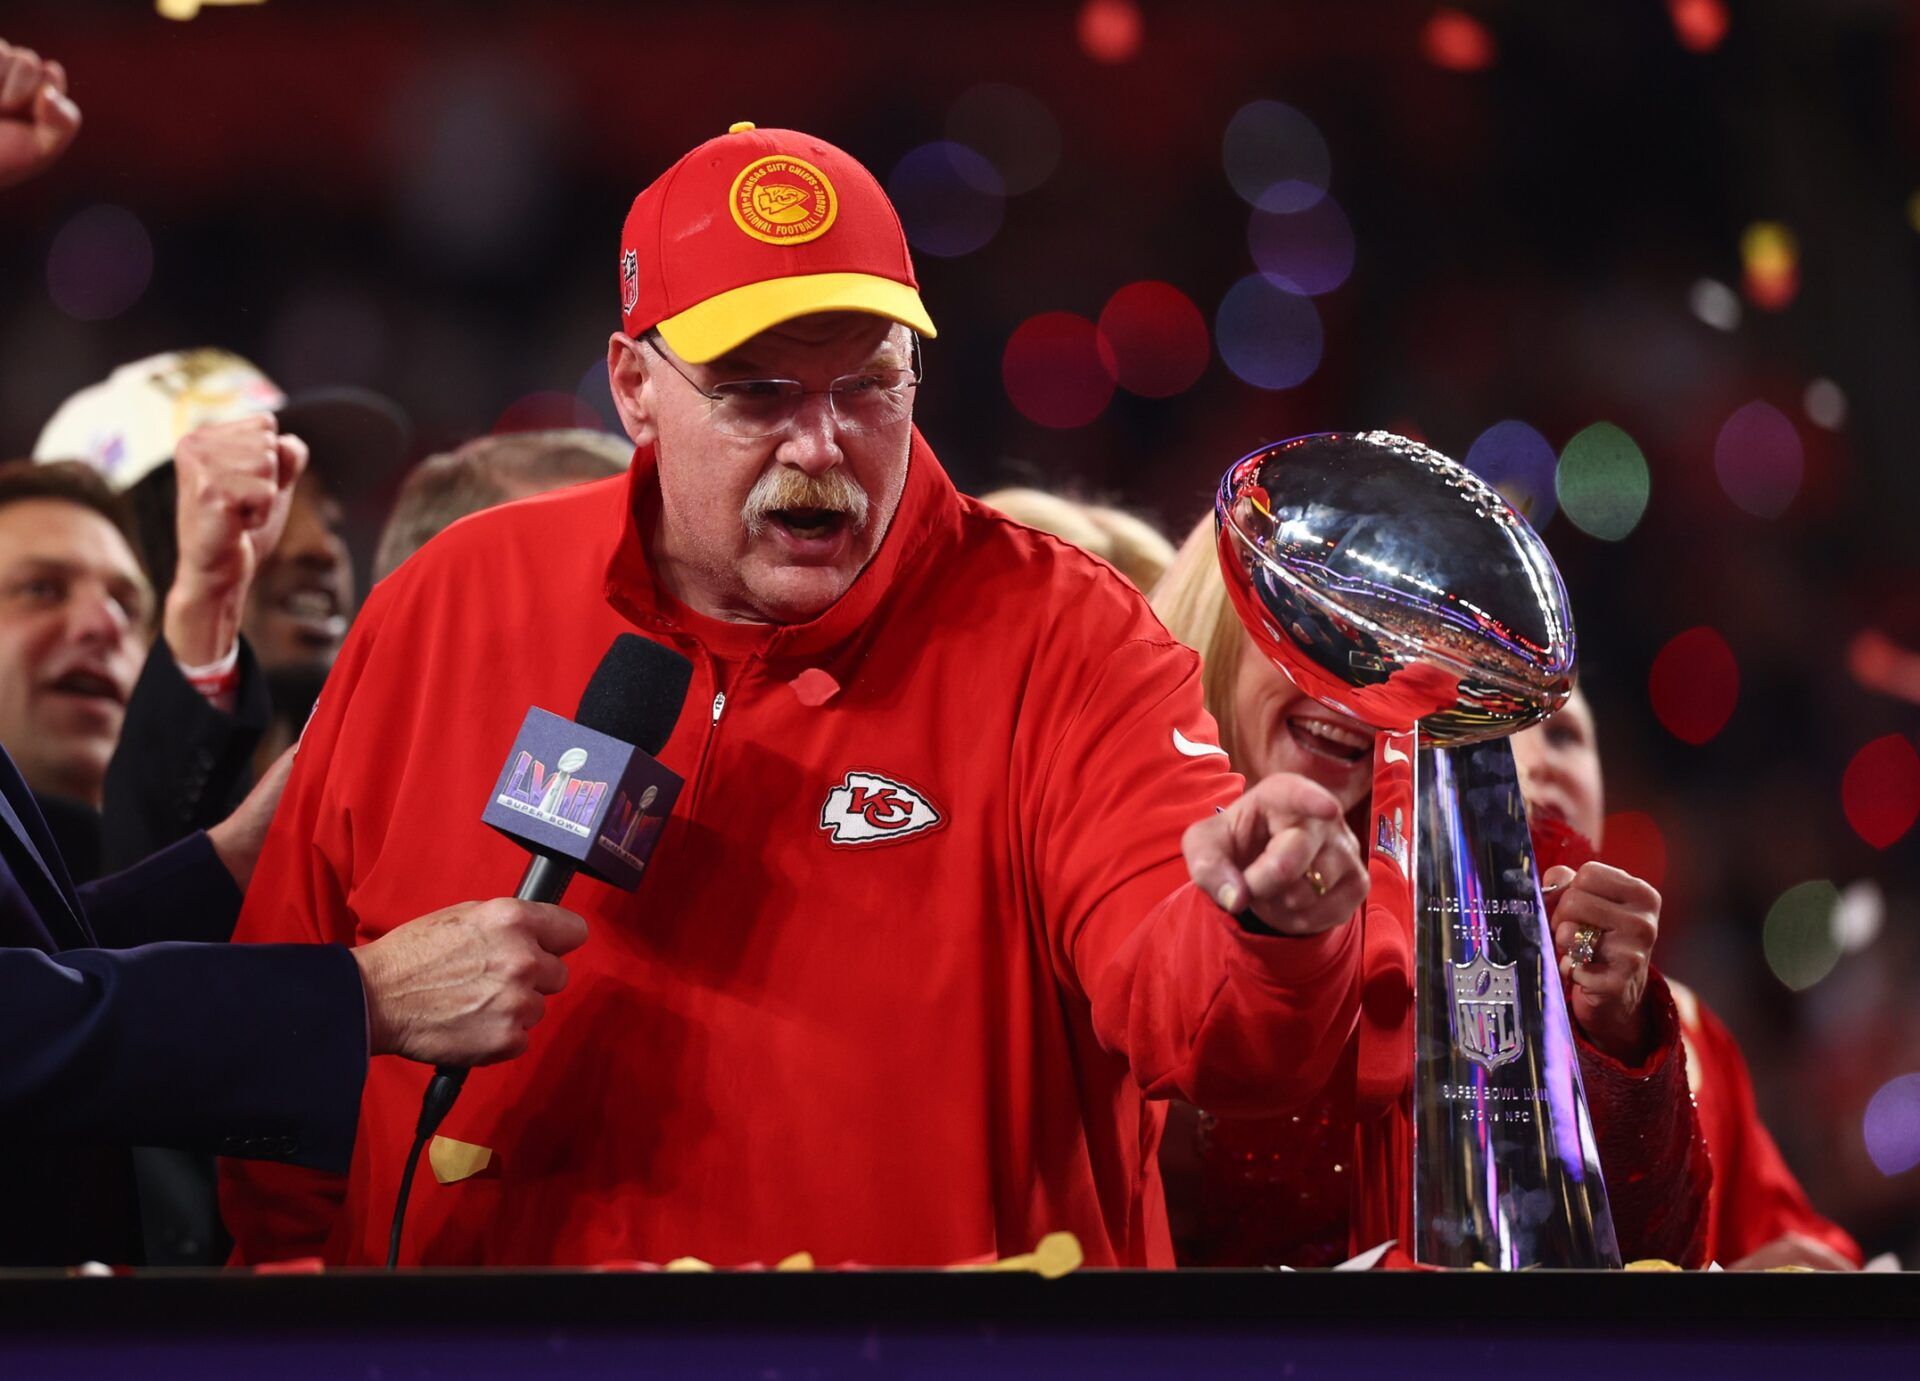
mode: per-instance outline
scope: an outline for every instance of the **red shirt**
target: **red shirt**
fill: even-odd
[[[633,513],[659,502],[648,455],[630,475],[483,512],[454,526],[373,590],[321,698],[247,899],[238,939],[362,943],[450,902],[510,893],[526,855],[479,823],[480,810],[528,703],[566,714],[615,633],[632,630],[682,649],[696,665],[686,710],[660,757],[688,781],[637,894],[578,879],[564,900],[592,929],[523,1058],[474,1072],[441,1134],[494,1150],[489,1173],[443,1186],[423,1167],[409,1207],[403,1261],[445,1265],[574,1264],[693,1255],[726,1265],[809,1251],[822,1263],[932,1264],[1029,1250],[1049,1230],[1075,1231],[1091,1264],[1172,1264],[1156,1157],[1165,1097],[1275,1112],[1317,1092],[1354,1023],[1358,950],[1352,925],[1305,940],[1248,936],[1186,881],[1181,832],[1242,789],[1213,743],[1195,654],[1174,642],[1111,567],[959,496],[917,435],[901,506],[874,561],[815,622],[775,628],[719,623],[691,614],[656,588]],[[383,1260],[394,1196],[428,1070],[395,1057],[371,1062],[353,1171],[345,1183],[258,1162],[225,1165],[223,1207],[245,1263],[313,1253],[356,1265]]]
[[[1727,1266],[1788,1232],[1797,1232],[1826,1244],[1858,1266],[1865,1259],[1857,1243],[1843,1228],[1816,1212],[1758,1114],[1751,1078],[1740,1048],[1719,1017],[1685,986],[1671,981],[1688,1058],[1688,1076],[1713,1164],[1713,1187],[1710,1199],[1710,1236],[1713,1259]]]

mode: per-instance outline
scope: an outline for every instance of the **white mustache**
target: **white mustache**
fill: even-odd
[[[847,514],[854,532],[862,530],[867,522],[869,502],[865,491],[838,466],[816,477],[786,466],[779,466],[765,473],[756,483],[743,505],[740,516],[750,537],[760,536],[772,513],[780,510],[815,509]]]

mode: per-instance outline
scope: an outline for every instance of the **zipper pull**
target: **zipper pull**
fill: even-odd
[[[715,694],[711,708],[711,723],[716,726],[725,707],[726,696],[724,691],[720,691]]]

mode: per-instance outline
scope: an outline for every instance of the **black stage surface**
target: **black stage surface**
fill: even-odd
[[[447,1378],[461,1381],[500,1376],[721,1376],[773,1381],[789,1378],[980,1375],[1003,1377],[1551,1377],[1553,1381],[1792,1376],[1828,1381],[1920,1374],[1920,1284],[1913,1275],[1494,1273],[1081,1272],[1055,1281],[1028,1275],[883,1271],[794,1274],[477,1273],[429,1272],[251,1276],[200,1272],[80,1280],[39,1273],[0,1273],[0,1377],[271,1377]]]

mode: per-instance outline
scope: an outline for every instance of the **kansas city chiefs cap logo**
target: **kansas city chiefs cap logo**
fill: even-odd
[[[832,227],[840,205],[832,184],[818,167],[797,157],[778,155],[760,158],[743,169],[732,185],[729,201],[731,215],[738,228],[753,239],[773,245],[798,245],[817,239]]]
[[[898,780],[872,772],[848,771],[842,783],[831,789],[821,811],[820,829],[828,833],[832,844],[855,845],[884,842],[928,831],[944,824],[944,817],[924,793]]]

